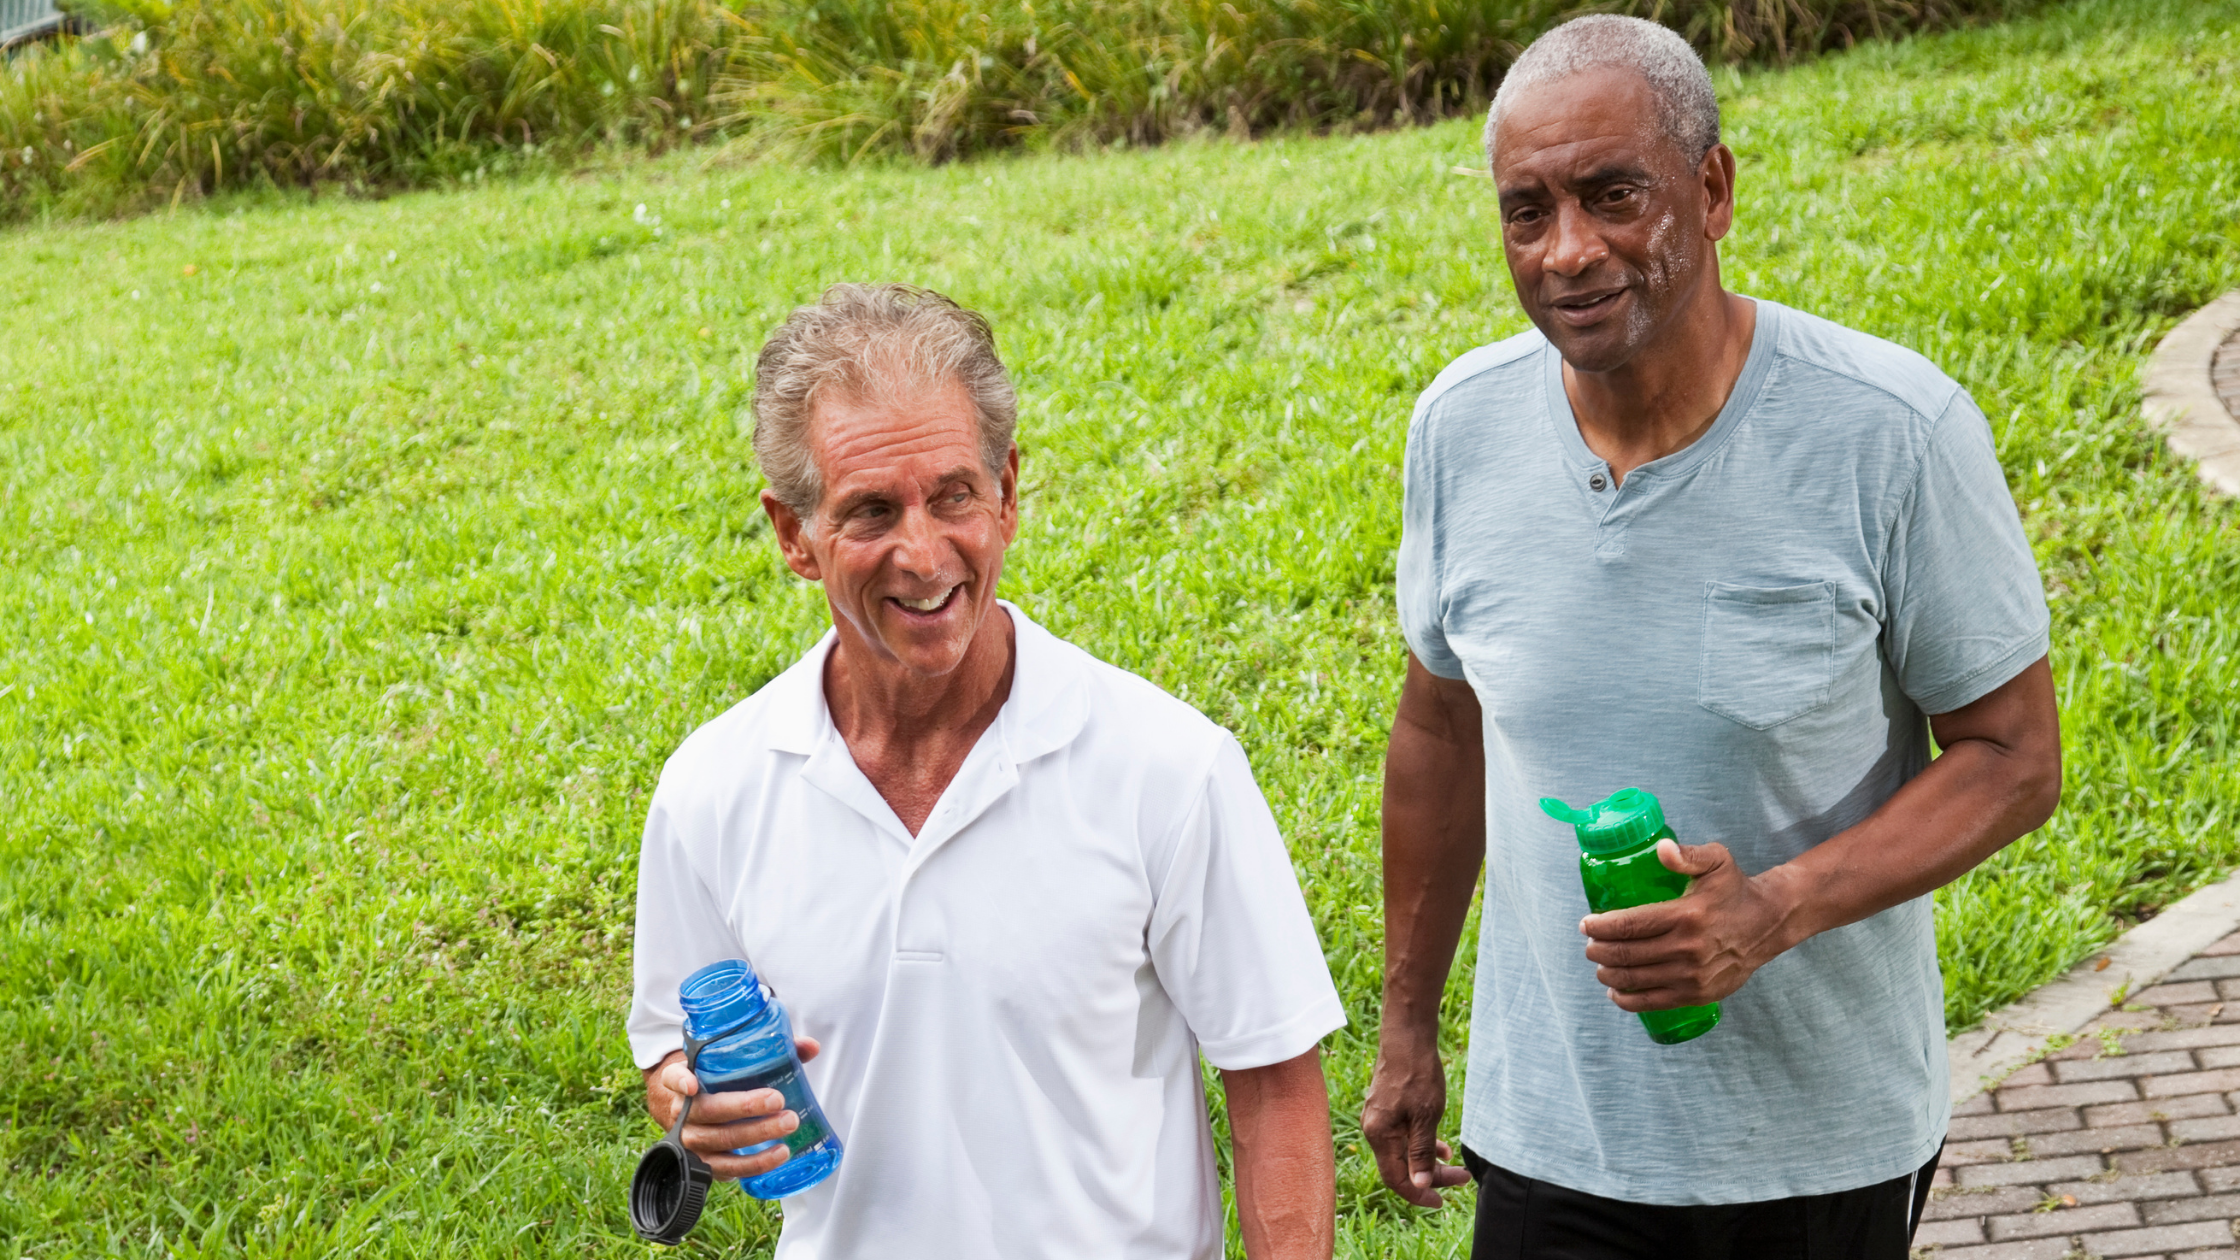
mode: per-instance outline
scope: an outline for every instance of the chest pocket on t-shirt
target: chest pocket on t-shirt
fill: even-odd
[[[1767,729],[1798,717],[1828,701],[1832,681],[1835,628],[1835,584],[1823,581],[1772,588],[1707,581],[1704,598],[1703,635],[1698,702],[1702,707],[1754,729]]]

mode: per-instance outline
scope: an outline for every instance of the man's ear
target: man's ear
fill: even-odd
[[[1731,231],[1734,219],[1737,172],[1736,160],[1731,150],[1725,144],[1716,144],[1705,155],[1698,171],[1706,200],[1705,238],[1714,242],[1720,241]]]
[[[1015,539],[1020,517],[1020,507],[1018,495],[1018,479],[1020,463],[1019,449],[1015,443],[1010,447],[1000,478],[1000,510],[1006,545]]]
[[[790,569],[803,578],[813,581],[821,581],[821,568],[806,542],[807,527],[797,514],[766,488],[760,494],[760,504],[771,522],[782,554]]]

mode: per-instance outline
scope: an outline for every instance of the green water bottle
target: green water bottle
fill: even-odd
[[[1543,798],[1539,804],[1550,817],[1573,826],[1580,849],[1580,868],[1588,905],[1597,914],[1673,899],[1685,892],[1691,877],[1666,869],[1655,852],[1658,841],[1676,836],[1665,820],[1659,800],[1644,790],[1626,788],[1581,812],[1554,798]],[[1638,1014],[1652,1041],[1664,1045],[1678,1044],[1708,1033],[1720,1020],[1720,1007],[1714,1003]]]

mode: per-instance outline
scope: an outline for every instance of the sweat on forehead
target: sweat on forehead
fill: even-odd
[[[1483,139],[1489,167],[1494,159],[1498,128],[1506,107],[1529,89],[1591,70],[1618,69],[1640,76],[1656,102],[1660,126],[1693,165],[1720,141],[1719,111],[1715,91],[1701,59],[1681,36],[1665,27],[1642,19],[1612,15],[1590,15],[1562,24],[1531,44],[1505,74],[1489,111]]]

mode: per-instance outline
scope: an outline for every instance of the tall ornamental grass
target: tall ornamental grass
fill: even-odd
[[[243,186],[338,184],[369,188],[473,177],[549,151],[574,152],[605,142],[656,150],[721,128],[709,113],[711,88],[751,39],[744,18],[705,0],[189,0],[173,9],[122,17],[91,37],[19,54],[0,81],[0,199],[10,211],[111,212]]]
[[[1480,106],[1522,45],[1564,17],[1593,9],[1641,13],[1682,29],[1715,60],[1782,60],[1854,41],[1999,14],[2019,0],[1471,0],[1031,0],[990,6],[953,0],[376,0],[78,0],[95,35],[15,54],[0,81],[0,213],[112,213],[248,185],[394,187],[461,178],[610,144],[650,150],[716,137],[821,160],[895,153],[939,161],[1015,145],[1074,148],[1216,130],[1245,135],[1281,127],[1356,129],[1426,121]]]
[[[1615,11],[1650,17],[1681,29],[1714,61],[1783,60],[1832,47],[2012,11],[2017,0],[1617,0],[1274,0],[1063,0],[993,8],[952,0],[825,0],[766,6],[749,20],[767,40],[736,61],[723,90],[762,138],[826,156],[901,150],[938,160],[1021,142],[1069,147],[1118,141],[1150,142],[1208,129],[1243,135],[1281,127],[1360,129],[1427,121],[1482,107],[1508,64],[1537,34],[1580,12]]]

